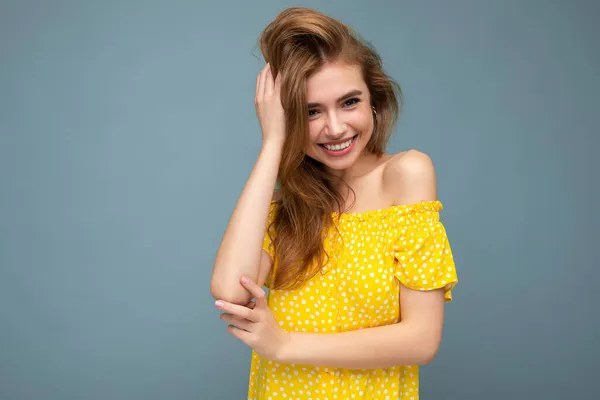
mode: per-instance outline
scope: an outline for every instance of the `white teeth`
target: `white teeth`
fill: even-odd
[[[325,144],[324,145],[328,150],[333,151],[338,151],[342,150],[346,148],[352,143],[352,139],[349,139],[349,140],[340,144],[333,145],[329,145]]]

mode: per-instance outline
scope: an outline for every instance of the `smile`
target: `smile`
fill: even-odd
[[[341,143],[333,145],[325,144],[319,144],[319,146],[323,148],[327,154],[334,156],[339,156],[344,155],[350,152],[358,136],[358,134],[353,137]]]

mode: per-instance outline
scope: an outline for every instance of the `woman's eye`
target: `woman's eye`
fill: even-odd
[[[309,117],[312,117],[316,115],[317,114],[317,110],[309,110],[308,113]]]
[[[347,100],[344,104],[345,107],[350,107],[355,105],[359,103],[360,101],[360,100],[356,98],[354,98]]]

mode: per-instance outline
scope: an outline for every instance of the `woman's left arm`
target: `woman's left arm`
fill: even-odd
[[[441,341],[444,316],[444,294],[443,289],[428,291],[415,291],[401,285],[400,298],[402,321],[392,325],[368,328],[347,332],[322,334],[316,333],[286,332],[279,325],[267,304],[264,290],[250,280],[244,280],[243,285],[256,297],[256,304],[253,309],[223,302],[216,306],[226,312],[220,318],[232,324],[227,328],[231,334],[244,342],[264,357],[279,362],[338,368],[383,368],[400,365],[411,365],[430,363],[436,355]]]
[[[442,338],[444,311],[444,298],[443,289],[428,291],[414,291],[401,285],[400,298],[402,321],[396,324],[331,334],[305,333],[290,332],[290,340],[288,345],[282,348],[280,362],[346,368],[384,368],[393,366],[427,364],[435,358]]]

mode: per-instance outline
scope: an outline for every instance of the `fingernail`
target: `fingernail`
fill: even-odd
[[[244,277],[241,278],[242,283],[247,284],[249,282],[248,278],[244,276]]]
[[[218,299],[215,303],[215,306],[219,308],[222,308],[224,306],[224,302],[219,300]]]

